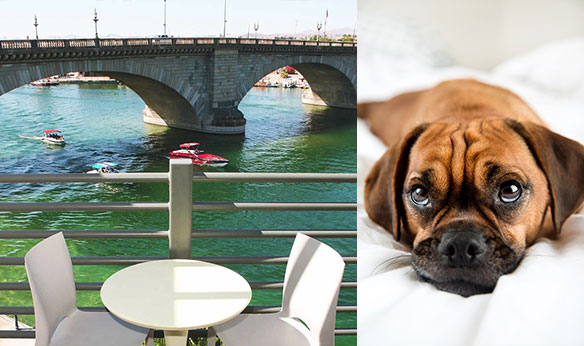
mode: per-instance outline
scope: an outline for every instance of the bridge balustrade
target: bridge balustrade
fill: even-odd
[[[105,39],[103,40],[99,40],[100,44],[100,46],[109,47],[117,47],[125,45],[122,39]]]
[[[38,41],[37,42],[37,47],[44,48],[62,48],[66,46],[64,40],[40,40]]]
[[[168,38],[161,38],[159,39],[152,39],[152,45],[172,45],[173,43],[172,39]]]
[[[31,48],[31,41],[3,41],[1,42],[0,43],[0,48],[5,49],[24,49]]]
[[[213,44],[215,43],[214,39],[197,39],[197,44]]]
[[[84,39],[82,40],[69,40],[69,47],[95,47],[96,45],[96,41],[92,39]]]
[[[0,51],[5,50],[31,49],[38,48],[74,48],[97,47],[119,47],[142,46],[168,46],[209,45],[263,45],[282,46],[287,45],[291,46],[346,47],[356,47],[357,43],[351,42],[308,41],[302,40],[268,39],[226,38],[135,38],[109,39],[82,39],[60,40],[6,40],[0,41]]]
[[[149,44],[149,40],[147,39],[129,39],[126,41],[128,46],[148,46]]]
[[[195,44],[195,40],[191,38],[192,39],[180,38],[176,38],[178,39],[174,39],[175,44],[178,45],[193,45]]]
[[[298,231],[317,238],[356,238],[356,230],[323,229],[319,230],[299,228],[295,230],[192,230],[192,211],[207,211],[211,210],[232,211],[262,210],[267,211],[343,211],[356,212],[356,202],[207,202],[193,202],[193,182],[229,183],[356,183],[357,174],[299,173],[231,173],[193,172],[192,163],[182,160],[171,160],[169,172],[153,173],[73,174],[26,174],[0,175],[0,184],[85,183],[165,183],[169,185],[169,202],[46,202],[24,203],[0,202],[0,212],[108,211],[166,211],[170,214],[168,230],[88,230],[62,231],[67,239],[157,239],[169,239],[169,258],[192,258],[219,264],[242,264],[263,265],[286,264],[288,258],[284,256],[211,256],[207,257],[191,256],[191,239],[215,238],[293,238]],[[164,258],[152,256],[97,256],[93,257],[72,257],[73,265],[128,265]],[[0,239],[14,240],[25,239],[43,239],[59,231],[53,230],[0,230]],[[31,315],[35,312],[32,306],[0,306],[0,314],[17,315]],[[0,338],[34,338],[34,330],[26,329],[0,330]],[[253,281],[249,283],[254,290],[282,290],[282,281]],[[0,291],[30,291],[28,282],[0,282]],[[279,311],[280,306],[247,306],[244,313],[263,313]],[[77,291],[99,291],[103,282],[76,282]],[[0,266],[23,266],[24,257],[0,257]],[[357,307],[353,305],[337,305],[337,313],[356,313]],[[336,328],[335,335],[356,335],[356,328]],[[357,289],[356,281],[342,281],[341,290]],[[347,264],[356,264],[357,258],[353,256],[342,256]],[[105,307],[85,307],[81,309],[92,311],[105,311]],[[194,331],[196,336],[203,336],[205,331]],[[154,336],[161,337],[162,333],[158,330]]]

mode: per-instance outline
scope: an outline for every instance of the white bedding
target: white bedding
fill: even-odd
[[[409,254],[388,233],[369,219],[363,207],[363,182],[372,165],[385,152],[385,147],[369,130],[365,122],[358,120],[358,288],[358,342],[360,346],[379,345],[584,345],[584,215],[574,215],[565,223],[560,240],[541,239],[529,249],[526,257],[514,273],[501,277],[493,293],[465,298],[438,290],[428,283],[421,282],[407,263],[397,268],[388,269],[382,263],[396,256]],[[431,67],[409,63],[407,59],[389,61],[383,58],[359,53],[359,98],[360,102],[386,99],[403,91],[429,87],[442,80],[463,77],[472,77],[511,89],[527,101],[556,132],[584,143],[584,74],[581,65],[584,60],[583,37],[540,50],[502,64],[490,74],[459,67]],[[572,65],[564,60],[561,67],[552,58],[567,55],[580,65]],[[528,62],[530,68],[539,71],[536,81],[529,78],[530,70],[524,68]],[[566,89],[563,78],[553,76],[571,75],[570,88]],[[544,73],[549,64],[554,64],[547,77]],[[384,78],[378,76],[381,67],[385,73]],[[554,83],[562,84],[554,88]]]

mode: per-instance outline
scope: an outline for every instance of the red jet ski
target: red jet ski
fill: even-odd
[[[216,155],[205,153],[200,148],[200,143],[194,142],[189,143],[184,143],[180,145],[181,150],[176,150],[169,153],[170,159],[186,158],[190,158],[194,164],[201,166],[223,167],[228,164],[229,160],[225,158]]]

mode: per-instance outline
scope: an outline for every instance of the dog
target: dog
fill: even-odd
[[[364,196],[365,208],[370,218],[391,233],[395,239],[409,246],[412,251],[411,264],[419,276],[441,290],[465,296],[492,292],[500,276],[513,272],[521,262],[527,248],[539,237],[555,237],[560,231],[565,220],[584,203],[584,148],[581,144],[550,131],[536,113],[518,96],[506,89],[473,80],[449,80],[426,90],[402,94],[385,102],[358,104],[358,116],[367,120],[371,129],[389,148],[376,163],[366,178]]]

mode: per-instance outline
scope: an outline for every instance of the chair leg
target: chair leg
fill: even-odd
[[[215,346],[216,342],[216,334],[215,330],[211,327],[209,327],[207,333],[207,346]]]
[[[145,346],[154,346],[153,336],[154,332],[154,330],[152,329],[150,329],[147,334]]]

